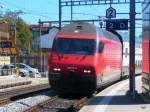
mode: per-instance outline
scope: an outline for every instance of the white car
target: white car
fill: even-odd
[[[41,77],[41,75],[38,70],[38,69],[30,67],[29,65],[21,63],[17,63],[17,65],[19,68],[19,75],[22,76],[36,77]]]

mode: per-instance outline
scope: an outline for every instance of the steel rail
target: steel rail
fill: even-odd
[[[30,108],[24,111],[25,112],[40,112],[44,111],[44,109],[48,110],[49,111],[53,111],[54,109],[58,109],[56,110],[61,112],[62,109],[63,111],[64,112],[74,112],[72,111],[81,109],[81,107],[82,107],[87,103],[88,99],[87,97],[84,97],[78,100],[73,100],[75,101],[70,100],[70,101],[66,107],[67,108],[63,108],[63,109],[58,105],[54,107],[52,105],[60,99],[62,99],[57,96],[53,96],[55,97],[52,97],[49,99]],[[65,105],[65,104],[61,104],[64,105]],[[65,103],[65,101],[63,102]]]
[[[3,105],[13,102],[11,99],[11,98],[16,97],[18,96],[27,94],[39,91],[46,89],[50,88],[49,87],[49,84],[48,83],[46,84],[42,84],[34,85],[30,85],[18,88],[17,88],[13,90],[12,89],[7,91],[1,92],[0,93],[0,105]]]
[[[56,103],[58,104],[54,107],[52,105],[57,102],[57,101],[62,98],[57,97],[59,96],[55,96],[51,98],[32,107],[28,109],[25,111],[23,112],[44,112],[45,110],[49,111],[53,111],[55,109],[60,112],[62,111],[65,112],[75,112],[79,110],[85,105],[87,104],[90,98],[86,97],[84,97],[78,100],[77,99],[72,102],[72,100],[70,100],[70,102],[67,107],[68,108],[65,108],[62,110],[61,111],[62,107],[61,109],[59,105],[63,102]],[[141,74],[141,71],[137,71],[136,74],[137,75]],[[121,80],[123,80],[127,78],[128,77],[123,77],[125,78]],[[104,89],[106,88],[102,88],[102,90]],[[66,104],[61,104],[64,105]]]

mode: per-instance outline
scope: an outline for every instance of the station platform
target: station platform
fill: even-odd
[[[93,98],[89,101],[89,103],[82,108],[79,112],[150,112],[150,103],[144,101],[142,97],[141,98],[142,89],[142,85],[141,76],[137,76],[136,79],[136,89],[138,93],[135,98],[136,99],[131,99],[133,98],[129,95],[127,93],[129,89],[129,79],[122,81],[111,86],[105,89],[99,93]]]
[[[46,78],[37,78],[23,77],[17,77],[14,75],[9,75],[7,76],[0,76],[0,91],[5,89],[19,86],[28,85],[34,85],[39,84],[48,83],[48,79]]]
[[[8,76],[0,76],[0,103],[4,101],[3,100],[12,98],[12,97],[24,94],[30,93],[41,90],[49,88],[48,78],[38,78],[22,77],[18,77],[10,75]]]

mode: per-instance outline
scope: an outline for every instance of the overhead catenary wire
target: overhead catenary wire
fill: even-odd
[[[25,8],[26,5],[24,5],[24,7],[19,6],[14,3],[11,2],[6,0],[1,1],[4,3],[6,3],[12,6],[17,8],[18,10],[22,10],[24,13],[25,14],[33,15],[37,17],[42,17],[46,19],[50,19],[51,18],[51,14],[52,15],[58,16],[58,13],[46,12],[40,12],[38,11]],[[96,14],[86,13],[82,12],[84,13],[81,12],[77,13],[79,12],[76,12],[72,14],[84,15],[89,16],[93,16],[97,18],[101,17],[105,17],[106,16],[101,16],[97,14],[96,16]],[[90,7],[95,10],[96,13],[98,13],[98,10],[93,7]],[[54,2],[50,0],[47,2],[53,4],[54,4]],[[68,11],[67,13],[63,13],[66,15],[70,15],[70,14]],[[25,4],[25,0],[23,3]],[[121,13],[124,14],[126,13]],[[119,14],[121,14],[120,12]],[[138,23],[137,24],[138,26]]]

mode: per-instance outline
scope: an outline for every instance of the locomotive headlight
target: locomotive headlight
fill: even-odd
[[[91,71],[92,70],[84,70],[84,73],[89,73],[90,75]]]
[[[60,67],[59,69],[58,67],[57,71],[61,71]]]
[[[62,70],[59,68],[54,68],[53,71],[54,71],[58,72]]]
[[[91,73],[91,70],[88,70],[87,73]]]

